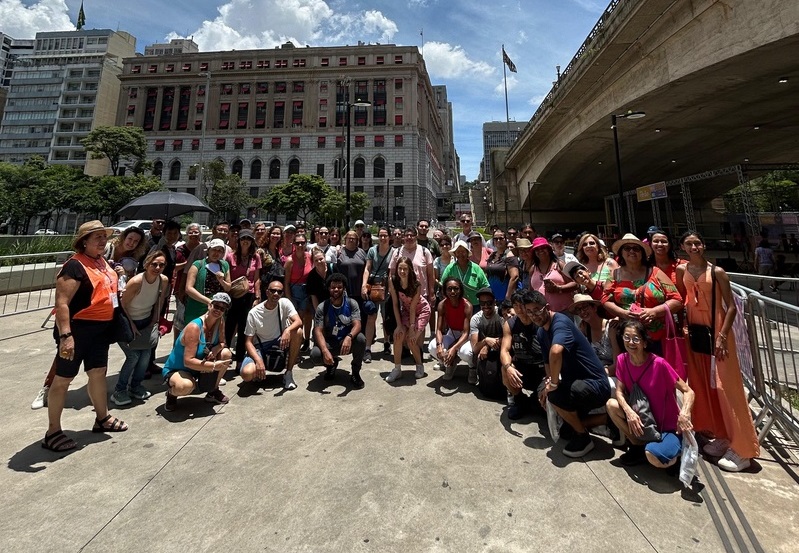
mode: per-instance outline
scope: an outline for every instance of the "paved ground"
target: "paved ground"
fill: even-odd
[[[46,311],[0,319],[0,400],[8,407],[0,415],[0,451],[7,464],[0,471],[0,484],[5,491],[0,508],[1,551],[270,551],[346,552],[355,551],[617,551],[796,551],[799,535],[797,470],[784,450],[763,453],[750,474],[722,475],[712,464],[701,463],[699,487],[684,491],[677,480],[649,467],[618,467],[619,452],[599,437],[596,449],[580,461],[562,456],[562,442],[552,447],[543,418],[509,422],[502,404],[481,399],[461,374],[450,384],[428,362],[426,378],[415,381],[410,364],[395,387],[382,381],[391,364],[381,359],[364,368],[365,390],[350,390],[344,370],[332,385],[321,380],[321,371],[304,364],[295,372],[299,389],[284,394],[277,376],[263,388],[246,387],[235,379],[223,389],[232,399],[226,407],[212,407],[199,396],[180,400],[177,412],[163,411],[163,385],[156,378],[146,383],[156,396],[129,408],[113,410],[132,426],[126,434],[91,434],[93,415],[81,374],[69,393],[63,426],[83,447],[67,455],[44,451],[39,444],[46,426],[46,411],[28,408],[52,359],[51,329],[39,330]],[[108,388],[113,387],[123,354],[113,346]],[[158,349],[162,357],[169,351],[170,339]]]

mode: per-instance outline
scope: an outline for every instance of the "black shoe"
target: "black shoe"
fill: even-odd
[[[577,435],[567,443],[563,450],[564,455],[571,458],[578,458],[583,456],[589,452],[594,448],[594,444],[589,434],[586,432]]]
[[[329,381],[333,380],[335,377],[336,366],[334,365],[335,366],[326,367],[326,370],[324,376],[324,380]]]
[[[177,406],[177,397],[173,395],[167,391],[166,394],[166,401],[164,407],[165,411],[171,412],[175,410]]]
[[[514,397],[514,403],[509,406],[507,413],[509,420],[518,420],[530,413],[529,398],[522,392],[515,396]]]
[[[383,355],[391,355],[391,345],[389,342],[385,342],[383,346]]]
[[[572,439],[577,435],[574,429],[567,423],[563,422],[561,426],[559,432],[559,438],[568,441]]]
[[[361,377],[360,378],[360,374],[355,374],[351,375],[350,381],[354,389],[359,390],[364,388],[365,384]]]
[[[639,465],[646,462],[645,449],[644,445],[630,445],[627,452],[621,455],[619,458],[620,463],[624,466],[630,467]]]
[[[680,472],[681,464],[679,460],[672,465],[666,468],[665,471],[668,476],[674,477],[678,477]]]
[[[302,345],[300,349],[301,352],[306,353],[310,351],[310,340],[305,339],[307,340],[304,340]]]
[[[609,430],[611,442],[614,447],[623,447],[626,442],[626,436],[623,435],[615,424],[609,419],[607,425]]]

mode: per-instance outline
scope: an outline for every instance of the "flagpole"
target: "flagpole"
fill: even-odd
[[[506,128],[508,145],[510,146],[511,142],[511,137],[509,117],[508,91],[507,86],[506,64],[504,59],[505,57],[504,44],[502,45],[503,59],[502,65],[503,67],[503,72],[504,90],[505,96],[506,118]]]

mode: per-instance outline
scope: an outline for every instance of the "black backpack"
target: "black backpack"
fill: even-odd
[[[477,358],[478,384],[478,388],[484,397],[494,399],[502,399],[506,398],[506,389],[502,381],[500,354],[498,350],[490,350],[485,360]],[[502,319],[496,316],[493,320],[489,322],[488,327],[480,329],[480,336],[487,335],[497,335],[502,336]]]

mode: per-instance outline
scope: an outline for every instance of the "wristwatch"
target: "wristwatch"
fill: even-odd
[[[59,340],[64,340],[72,336],[72,333],[70,332],[66,332],[68,333],[64,333],[59,336]]]

